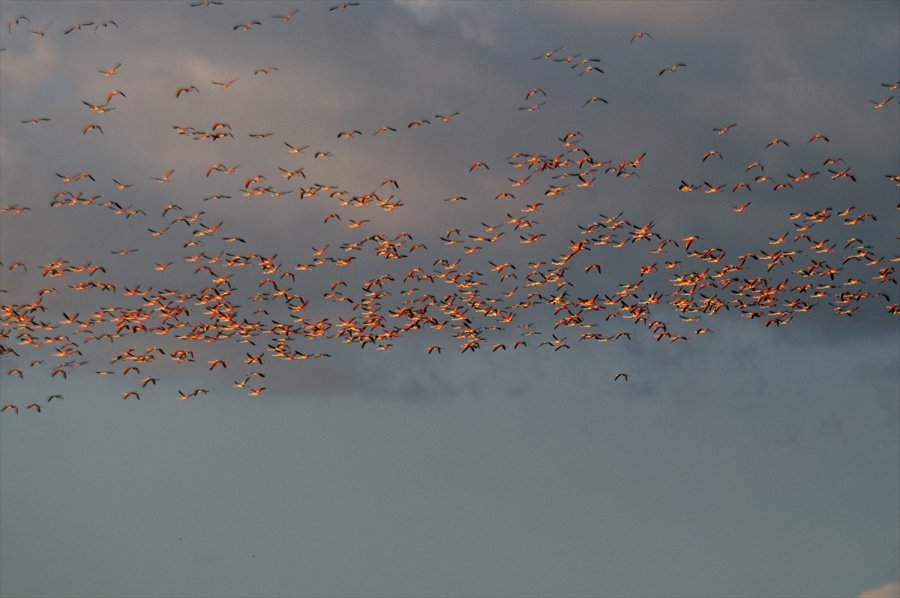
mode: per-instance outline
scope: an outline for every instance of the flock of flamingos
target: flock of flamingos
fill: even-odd
[[[228,122],[164,125],[210,159],[200,173],[174,166],[146,180],[86,170],[50,173],[58,190],[52,196],[1,203],[4,226],[39,228],[41,219],[68,210],[94,210],[96,221],[131,227],[134,247],[110,247],[106,255],[70,256],[41,264],[29,261],[26,247],[3,257],[4,287],[0,292],[0,352],[5,413],[41,412],[65,397],[65,391],[46,397],[29,396],[31,379],[51,377],[61,385],[82,385],[86,375],[117,378],[121,400],[142,400],[164,376],[176,380],[227,375],[237,394],[265,397],[267,363],[328,359],[335,342],[383,352],[405,342],[437,358],[442,351],[567,351],[591,343],[626,342],[643,332],[661,343],[683,343],[714,331],[715,315],[739,315],[767,327],[786,327],[813,310],[846,318],[868,309],[886,318],[899,315],[896,269],[900,256],[886,254],[865,240],[869,229],[896,218],[895,198],[879,214],[847,205],[818,205],[794,211],[786,202],[783,217],[764,232],[757,250],[739,253],[707,244],[701,231],[671,233],[655,222],[632,222],[623,211],[567,223],[566,237],[542,227],[544,218],[566,219],[566,203],[588,199],[602,180],[638,178],[657,158],[644,152],[612,159],[596,155],[580,131],[560,131],[547,155],[514,151],[506,156],[446,166],[466,178],[502,174],[506,182],[492,197],[467,197],[448,190],[440,202],[503,202],[506,218],[493,222],[450,222],[436,238],[374,224],[409,209],[402,178],[388,178],[364,193],[338,183],[313,183],[318,161],[341,161],[340,149],[361,136],[394,136],[427,126],[435,134],[467,117],[464,107],[403,122],[337,131],[331,139],[284,139],[276,130],[248,131]],[[828,131],[811,131],[801,139],[760,138],[758,160],[735,166],[733,181],[707,181],[707,163],[729,160],[716,146],[724,136],[746,135],[739,122],[709,123],[709,150],[696,157],[697,174],[672,182],[671,193],[708,194],[727,217],[737,218],[804,186],[844,185],[849,199],[859,178],[877,176],[886,198],[895,197],[900,173],[859,173],[832,143]],[[240,201],[314,203],[328,206],[317,226],[356,236],[303,251],[294,246],[271,256],[254,250],[254,240],[229,213],[229,206]],[[116,83],[129,64],[105,64],[81,76],[96,79],[96,95],[84,101],[84,124],[77,130],[58,130],[59,136],[109,136],[108,113],[126,106],[133,91]],[[22,13],[6,23],[6,45],[40,43],[49,36],[101,36],[128,29],[128,22],[86,20],[61,27],[43,26]],[[219,161],[218,148],[243,139],[280,147],[284,159],[259,173]],[[279,67],[268,64],[222,81],[187,81],[171,90],[170,102],[186,102],[213,92],[224,98],[249,78],[279,77]],[[604,76],[607,67],[600,59],[579,53],[566,55],[561,46],[521,58],[566,67],[582,81]],[[183,264],[156,261],[152,281],[128,263],[130,255],[163,247],[183,247]],[[821,157],[786,174],[766,167],[767,156],[798,147],[821,148]],[[868,105],[861,99],[859,111],[895,112],[899,82],[874,84]],[[317,6],[307,6],[234,24],[234,37],[258,27],[282,26]],[[209,186],[209,195],[170,200],[167,186],[180,177]],[[53,114],[21,114],[18,135],[56,126]],[[518,111],[544,111],[546,89],[523,89]],[[648,31],[623,35],[622,43],[637,51],[656,42]],[[641,263],[628,277],[609,280],[625,254]],[[678,62],[658,68],[659,82],[691,70]],[[611,98],[590,95],[581,110],[612,109]],[[186,401],[215,391],[203,387],[181,390],[173,398]],[[207,0],[172,9],[216,10],[223,2]],[[350,2],[328,7],[330,11],[365,10],[365,4]],[[885,128],[896,122],[896,114],[885,119]],[[627,384],[627,371],[614,377]]]

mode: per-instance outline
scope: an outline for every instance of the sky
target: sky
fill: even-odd
[[[900,138],[900,2],[366,2],[348,5],[312,2],[20,2],[1,0],[0,21],[0,403],[14,405],[0,413],[0,596],[735,596],[884,598],[900,596],[900,334],[896,314]],[[678,309],[675,279],[704,273],[689,310]],[[171,332],[157,314],[118,332],[112,319],[139,309],[170,314]],[[408,306],[427,307],[420,328],[396,332],[414,320]],[[209,139],[215,122],[227,122],[234,138]],[[298,327],[281,345],[272,326]],[[194,351],[193,363],[171,359],[177,350]],[[760,305],[760,290],[771,289],[778,302]],[[253,334],[234,334],[227,322],[249,325]],[[178,338],[194,329],[220,340]],[[358,329],[374,311],[384,323]],[[375,252],[392,243],[399,260]],[[840,269],[833,280],[816,263]]]

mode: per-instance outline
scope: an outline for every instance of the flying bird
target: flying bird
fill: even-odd
[[[102,114],[111,111],[116,108],[108,106],[108,102],[104,104],[94,104],[86,101],[82,101],[82,103],[95,112]]]
[[[186,87],[178,87],[176,91],[176,98],[180,97],[181,95],[186,93],[195,92],[199,93],[199,89],[194,85],[190,85]]]
[[[732,123],[721,127],[717,127],[712,130],[720,135],[727,134],[731,129],[737,126],[737,123]]]
[[[11,33],[13,27],[18,25],[22,23],[22,21],[31,22],[29,18],[23,15],[21,15],[11,20],[7,24],[8,28],[8,32]]]
[[[678,69],[682,67],[686,67],[687,65],[683,63],[676,63],[672,65],[661,69],[658,74],[660,76],[668,72],[673,73],[677,72]]]
[[[172,169],[160,177],[152,177],[152,179],[156,181],[161,184],[169,183],[170,178],[176,169]]]
[[[453,118],[460,114],[458,111],[456,111],[446,115],[437,114],[434,118],[440,118],[444,124],[451,122]]]
[[[49,29],[52,25],[52,23],[47,25],[42,29],[28,29],[27,31],[40,37],[43,38],[46,34]]]
[[[121,63],[118,63],[106,70],[97,70],[106,77],[110,77],[114,76],[122,65]]]
[[[223,82],[211,81],[212,84],[217,85],[222,87],[222,89],[227,89],[233,85],[238,79],[239,81],[239,77],[226,82]]]
[[[273,15],[272,18],[283,20],[285,22],[290,21],[293,16],[299,13],[299,9],[295,9],[284,15]]]
[[[95,25],[93,21],[84,22],[78,23],[67,28],[64,32],[66,35],[76,30],[80,30],[84,27]]]
[[[599,96],[591,96],[586,100],[582,106],[583,107],[585,107],[592,103],[597,102],[602,102],[606,104],[610,103],[605,99]]]
[[[551,60],[554,54],[562,49],[562,46],[558,47],[558,48],[546,51],[541,55],[532,58],[532,60],[540,60],[542,59],[547,60]]]
[[[652,35],[650,33],[646,32],[636,32],[631,38],[629,44],[630,45],[636,40],[637,40],[641,39],[645,37],[651,39],[652,39]]]
[[[261,25],[262,23],[256,20],[252,20],[246,23],[238,23],[233,26],[233,31],[239,29],[243,31],[247,31],[251,29],[255,25]]]

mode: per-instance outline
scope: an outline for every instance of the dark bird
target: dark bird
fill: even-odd
[[[675,73],[678,69],[682,67],[686,67],[687,65],[683,63],[677,63],[670,66],[662,68],[659,72],[659,76],[663,75],[663,74],[668,72]]]

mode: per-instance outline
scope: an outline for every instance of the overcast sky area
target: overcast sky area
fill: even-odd
[[[900,597],[900,337],[898,301],[900,171],[900,2],[366,2],[344,6],[313,2],[60,2],[0,0],[0,403],[14,405],[0,413],[0,596],[305,596]],[[678,277],[699,279],[689,311],[678,308]],[[355,325],[384,317],[366,332],[407,330],[363,341]],[[178,350],[194,351],[192,363],[171,359]],[[770,291],[776,302],[748,304]]]

